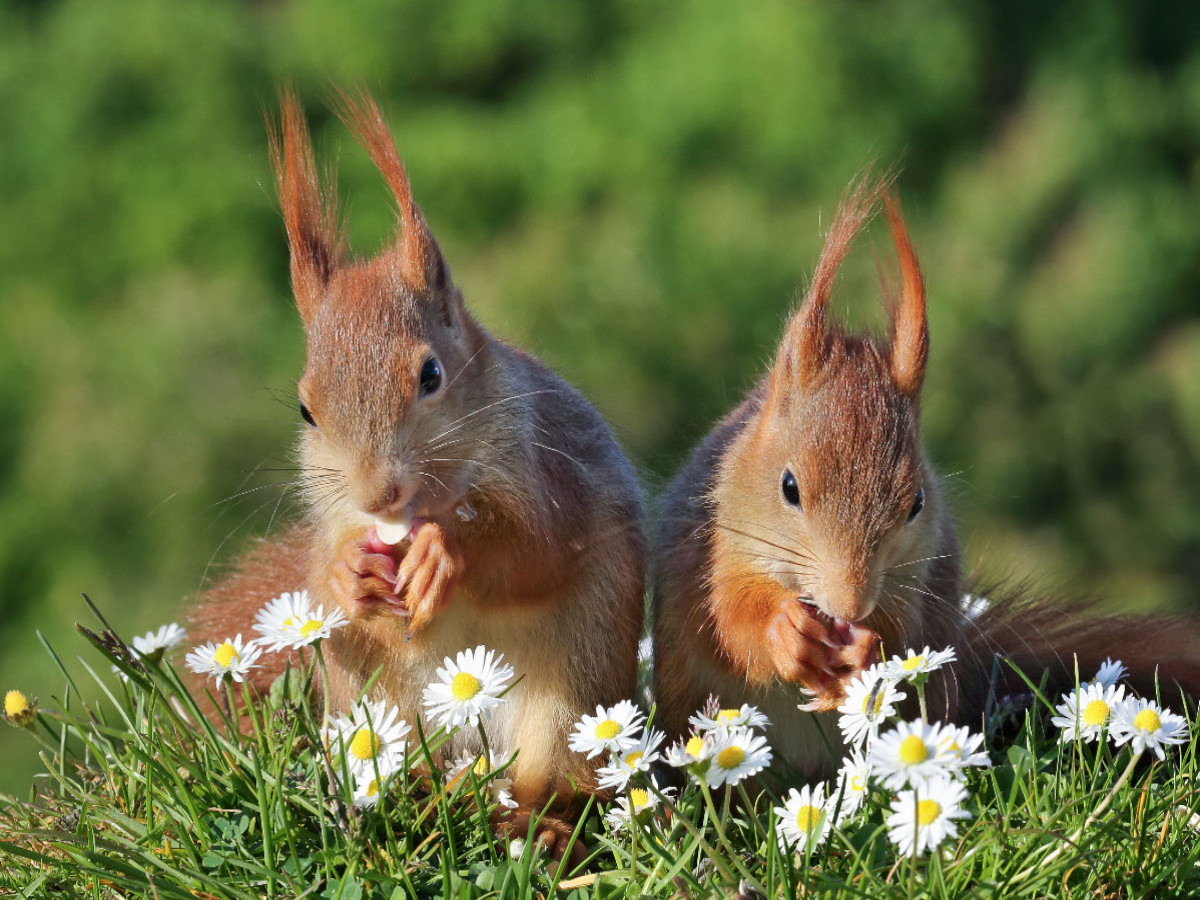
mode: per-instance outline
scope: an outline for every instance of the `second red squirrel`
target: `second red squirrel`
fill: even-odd
[[[644,546],[641,496],[635,473],[597,412],[571,387],[534,358],[494,338],[472,317],[418,206],[391,135],[371,97],[339,94],[336,110],[385,178],[398,207],[400,234],[372,260],[349,257],[331,189],[320,182],[302,109],[291,92],[283,92],[281,126],[272,135],[274,166],[291,255],[291,280],[306,339],[307,361],[298,389],[303,426],[298,455],[308,514],[286,537],[260,543],[232,575],[209,590],[192,615],[193,638],[219,640],[237,632],[250,633],[256,611],[273,596],[305,587],[325,609],[342,608],[352,622],[325,641],[332,707],[345,710],[379,670],[374,697],[396,705],[410,723],[422,713],[421,693],[445,658],[480,644],[500,652],[524,679],[486,724],[496,760],[519,754],[509,773],[519,808],[510,825],[523,836],[529,815],[555,796],[561,807],[574,797],[575,788],[595,789],[594,765],[568,749],[568,735],[581,714],[634,695],[644,590]],[[462,729],[444,752],[459,755],[479,750],[475,729]],[[264,692],[284,665],[278,654],[253,679]],[[551,844],[571,832],[564,823],[545,817],[541,837]]]
[[[925,283],[897,202],[884,179],[865,179],[848,194],[839,208],[802,304],[791,318],[771,368],[744,400],[705,438],[662,496],[655,548],[655,665],[658,720],[672,738],[687,732],[688,718],[714,694],[725,708],[751,702],[768,714],[772,747],[785,765],[806,775],[824,775],[836,766],[839,739],[835,713],[846,683],[885,651],[956,646],[960,663],[931,684],[933,711],[964,721],[976,713],[988,689],[993,653],[1017,660],[1035,680],[1049,667],[1061,683],[1073,677],[1072,653],[1077,653],[1083,679],[1103,656],[1120,656],[1145,678],[1162,663],[1162,675],[1200,688],[1200,631],[1192,621],[1092,617],[1087,604],[1036,602],[1012,590],[992,597],[992,607],[981,616],[966,608],[958,542],[939,479],[923,453],[920,437],[920,394],[929,351]],[[898,290],[890,305],[887,340],[848,333],[827,320],[834,279],[852,241],[883,202],[901,271]]]

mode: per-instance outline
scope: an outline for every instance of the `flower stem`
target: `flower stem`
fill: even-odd
[[[745,867],[740,857],[734,850],[728,840],[724,826],[724,817],[718,817],[711,792],[704,778],[699,778],[698,781],[710,816],[713,822],[719,843],[731,859],[741,875],[761,892],[766,893]],[[726,793],[726,811],[728,808],[728,793]]]

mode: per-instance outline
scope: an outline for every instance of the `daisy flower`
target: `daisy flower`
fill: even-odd
[[[674,768],[682,768],[706,761],[711,754],[713,746],[712,742],[707,740],[699,734],[692,734],[688,739],[679,741],[668,749],[665,754],[665,761]]]
[[[770,724],[766,716],[755,707],[744,703],[740,708],[719,709],[713,716],[701,711],[690,717],[689,722],[699,734],[757,727],[764,728]]]
[[[456,760],[446,774],[451,785],[470,768],[481,782],[496,770],[492,756],[481,753],[475,755],[462,757]],[[494,801],[500,806],[515,809],[518,805],[512,795],[512,779],[497,775],[489,779],[485,786]]]
[[[897,846],[902,856],[920,855],[939,846],[945,839],[957,837],[957,819],[969,818],[971,814],[961,807],[968,794],[964,786],[955,780],[946,778],[931,778],[918,789],[901,791],[891,803],[892,814],[885,820],[890,840]]]
[[[228,638],[219,644],[210,642],[195,648],[187,654],[185,660],[190,670],[198,674],[207,674],[219,683],[227,674],[240,684],[248,670],[260,667],[255,663],[262,651],[258,644],[254,641],[244,644],[240,633],[233,638]]]
[[[1188,738],[1188,726],[1184,718],[1149,700],[1130,697],[1117,704],[1114,711],[1112,726],[1113,740],[1118,746],[1129,742],[1135,754],[1149,748],[1161,759],[1165,759],[1164,745],[1184,744]]]
[[[1111,657],[1106,657],[1093,679],[1093,683],[1098,683],[1107,688],[1116,685],[1118,681],[1126,675],[1128,671],[1120,660],[1112,660]]]
[[[896,713],[896,704],[905,698],[906,694],[898,690],[893,682],[886,674],[886,664],[877,663],[854,678],[846,688],[846,697],[839,707],[839,727],[843,734],[843,739],[848,745],[860,747],[869,739],[874,739],[882,722]]]
[[[267,651],[273,652],[285,649],[297,649],[330,637],[333,630],[349,624],[348,619],[342,610],[334,607],[327,616],[322,605],[312,609],[308,591],[286,592],[270,601],[256,614],[254,628],[262,636],[259,640]]]
[[[869,749],[868,758],[872,771],[888,788],[897,790],[908,785],[918,787],[932,777],[948,777],[957,757],[945,739],[945,731],[940,724],[927,724],[918,719],[910,723],[901,722],[892,730],[878,737]]]
[[[1058,715],[1051,718],[1052,724],[1062,729],[1059,743],[1066,743],[1072,740],[1095,741],[1104,738],[1112,729],[1114,712],[1124,698],[1124,686],[1105,686],[1097,681],[1077,688],[1063,697],[1063,701],[1056,709]]]
[[[837,781],[828,801],[829,812],[837,811],[838,821],[844,821],[851,817],[860,808],[867,793],[869,779],[871,772],[870,766],[864,754],[859,749],[853,749],[848,757],[844,757],[842,766],[838,773]]]
[[[887,664],[886,674],[897,681],[908,680],[915,684],[924,682],[929,674],[957,658],[953,646],[933,653],[927,645],[918,653],[909,648],[905,659],[895,655]]]
[[[952,775],[962,777],[967,768],[973,766],[988,767],[992,764],[988,753],[981,749],[984,738],[982,733],[972,734],[967,726],[956,727],[948,724],[942,726],[942,734],[939,752],[946,757]]]
[[[32,724],[36,720],[37,706],[37,698],[30,698],[18,690],[10,690],[5,693],[3,715],[5,720],[15,727],[25,727]]]
[[[437,680],[426,687],[422,696],[426,711],[436,723],[449,729],[468,724],[475,726],[489,710],[503,702],[499,695],[514,676],[513,666],[503,663],[503,655],[479,645],[473,650],[460,651],[454,661],[444,657],[444,665],[437,670]]]
[[[783,850],[793,849],[798,852],[818,845],[825,840],[828,830],[829,800],[824,796],[825,786],[820,784],[814,788],[807,785],[798,790],[792,787],[782,806],[773,808],[779,820],[776,832]]]
[[[629,793],[618,798],[605,816],[605,820],[613,831],[620,831],[634,818],[643,823],[660,804],[659,793],[669,799],[673,799],[674,788],[659,788],[656,780],[652,776],[651,781],[652,788],[633,788]]]
[[[172,622],[159,628],[155,631],[148,631],[145,635],[133,637],[131,644],[134,651],[141,657],[155,661],[161,659],[164,652],[182,642],[186,637],[186,631],[176,623]]]
[[[399,717],[399,709],[382,701],[359,700],[352,708],[349,716],[339,714],[330,718],[325,730],[325,738],[335,758],[344,753],[347,765],[354,776],[364,773],[386,775],[403,765],[407,746],[406,737],[411,729],[407,722]]]
[[[574,726],[574,731],[569,737],[570,750],[587,754],[589,760],[603,751],[622,753],[632,749],[637,745],[644,716],[631,701],[624,700],[609,708],[598,705],[595,716],[585,714]]]
[[[772,759],[772,752],[765,737],[746,730],[710,735],[713,744],[709,752],[709,765],[704,774],[708,786],[714,788],[726,784],[733,786],[746,778],[754,775],[769,765]]]
[[[653,729],[641,737],[637,744],[628,751],[612,754],[609,765],[597,769],[598,783],[599,788],[613,788],[623,791],[635,774],[648,772],[652,764],[662,757],[658,749],[665,737],[663,732]]]
[[[387,775],[381,773],[377,775],[374,771],[363,770],[357,774],[353,800],[355,806],[361,808],[370,808],[376,806],[383,789],[386,785]]]

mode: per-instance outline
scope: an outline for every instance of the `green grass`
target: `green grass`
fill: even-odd
[[[66,682],[60,694],[42,697],[28,735],[45,768],[24,798],[0,797],[0,887],[23,897],[289,898],[496,897],[689,897],[763,894],[770,897],[1185,897],[1200,894],[1200,797],[1195,786],[1198,728],[1189,708],[1190,741],[1169,751],[1164,764],[1148,753],[1134,765],[1128,747],[1059,744],[1042,708],[1023,715],[1008,742],[988,745],[995,766],[968,775],[971,817],[956,837],[924,858],[899,858],[883,824],[889,796],[872,793],[865,814],[804,855],[778,850],[771,793],[705,796],[694,783],[684,788],[670,810],[615,832],[603,821],[607,804],[589,804],[579,832],[589,851],[587,861],[571,871],[529,848],[516,859],[487,825],[492,801],[484,778],[471,774],[450,784],[441,773],[390,781],[376,809],[356,810],[346,778],[330,782],[340,765],[320,751],[321,714],[282,689],[251,704],[236,723],[209,724],[169,664],[138,665],[106,626],[97,633],[80,629],[95,651],[70,666],[46,643]],[[442,731],[424,736],[412,762],[447,738]],[[1182,699],[1163,697],[1177,712],[1186,709]],[[129,677],[126,682],[109,673],[113,662]]]

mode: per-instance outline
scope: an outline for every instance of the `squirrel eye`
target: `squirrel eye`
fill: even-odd
[[[430,357],[424,364],[419,375],[419,390],[420,396],[426,396],[435,392],[442,384],[442,369],[436,357]]]
[[[925,498],[925,493],[923,488],[919,488],[914,502],[906,521],[911,522],[916,518],[923,509]]]
[[[300,406],[300,413],[305,422],[312,427],[317,427],[315,420],[311,412],[305,404],[301,401]]]
[[[781,486],[783,495],[787,503],[798,508],[801,506],[798,484],[796,479],[790,469],[785,469],[782,478]]]

